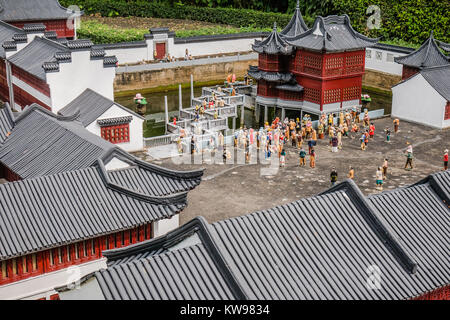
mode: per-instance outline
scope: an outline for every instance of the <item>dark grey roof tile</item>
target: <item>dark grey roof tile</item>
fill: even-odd
[[[5,105],[0,106],[0,145],[8,138],[10,134],[14,127],[15,123],[14,116],[8,103],[3,104]]]
[[[334,16],[322,17],[317,17],[312,28],[301,34],[291,38],[285,38],[288,42],[290,44],[297,48],[315,51],[340,52],[361,49],[372,46],[379,41],[376,39],[371,39],[355,31],[351,26],[350,19],[347,15],[339,16],[332,15]]]
[[[432,67],[436,66],[449,65],[450,63],[448,59],[440,50],[433,35],[433,32],[431,32],[430,37],[423,43],[421,47],[411,53],[404,56],[396,57],[394,59],[397,63],[412,67],[419,68],[423,68]]]
[[[448,101],[450,101],[450,63],[445,66],[433,67],[420,70],[420,73],[432,87]]]
[[[66,106],[59,111],[59,115],[60,114],[64,116],[69,116],[73,115],[78,112],[79,113],[78,120],[86,127],[92,123],[96,120],[103,114],[114,105],[119,107],[137,117],[143,120],[143,117],[137,114],[131,110],[109,99],[90,89],[87,89],[77,97]]]
[[[448,246],[450,234],[449,207],[444,202],[450,190],[450,171],[435,174],[415,185],[365,198],[353,182],[347,181],[318,196],[208,225],[203,218],[197,218],[163,237],[127,248],[114,250],[105,253],[110,267],[95,274],[106,299],[136,299],[128,290],[149,292],[144,299],[202,298],[209,285],[189,286],[185,282],[194,278],[190,273],[181,273],[183,266],[190,266],[227,287],[242,299],[344,299],[391,300],[412,298],[447,285],[450,280],[450,271],[448,259]],[[183,264],[179,264],[178,255],[200,249],[204,250],[204,257],[209,256],[214,264],[207,264],[188,254],[184,254]],[[126,271],[140,264],[148,264],[156,267],[134,272],[134,277],[147,277],[131,283]],[[381,286],[374,291],[367,283],[372,270],[380,270]],[[195,231],[202,244],[184,242],[183,248],[170,250],[174,245],[191,237]],[[148,269],[155,270],[157,277],[150,278]],[[173,282],[181,284],[183,288],[174,288]],[[114,277],[118,272],[123,272],[123,277]],[[164,269],[159,261],[164,261]]]

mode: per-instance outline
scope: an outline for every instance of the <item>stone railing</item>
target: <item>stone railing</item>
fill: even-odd
[[[159,146],[167,145],[173,142],[178,136],[178,135],[173,134],[170,134],[166,135],[148,138],[144,138],[144,145],[147,149],[148,148]]]

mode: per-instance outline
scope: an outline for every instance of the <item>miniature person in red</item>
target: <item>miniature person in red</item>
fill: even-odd
[[[448,170],[448,150],[447,148],[444,152],[444,158],[443,156],[444,166],[444,171]]]
[[[369,128],[369,132],[370,138],[373,138],[374,136],[375,131],[375,127],[373,123],[372,122]]]

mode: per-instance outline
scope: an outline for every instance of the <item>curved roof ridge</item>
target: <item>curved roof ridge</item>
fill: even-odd
[[[400,64],[412,67],[421,68],[436,66],[442,66],[450,63],[449,57],[442,53],[434,37],[433,29],[429,37],[425,40],[419,48],[412,52],[406,55],[394,58],[394,61]]]
[[[159,205],[172,205],[176,204],[185,205],[187,201],[187,197],[188,191],[184,191],[176,193],[170,195],[160,196],[153,196],[124,187],[119,185],[112,182],[105,167],[102,159],[97,159],[98,168],[99,172],[102,179],[107,187],[113,190],[152,204]]]

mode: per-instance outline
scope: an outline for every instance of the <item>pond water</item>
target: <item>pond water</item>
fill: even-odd
[[[164,96],[168,96],[168,102],[169,112],[178,111],[179,101],[178,90],[160,92],[145,94],[144,96],[148,103],[146,113],[148,115],[157,115],[164,119]],[[384,109],[385,115],[390,114],[391,110],[392,99],[391,95],[382,93],[378,91],[367,88],[362,91],[365,94],[369,94],[372,100],[366,107],[370,110]],[[164,122],[147,121],[144,130],[144,137],[151,137],[165,134]],[[256,128],[263,124],[264,111],[260,112],[260,116],[258,120],[252,110],[245,109],[245,126]],[[133,99],[135,94],[118,97],[114,100],[120,104],[136,112],[136,107]],[[182,95],[183,107],[188,107],[190,102],[190,88],[182,89]],[[286,116],[294,119],[300,116],[300,111],[286,110]],[[275,114],[273,108],[269,108],[268,118],[272,119],[276,116],[281,117],[281,111],[279,108]],[[201,95],[202,89],[199,87],[194,89],[194,96],[197,97]],[[240,127],[240,111],[238,111],[239,116],[236,120],[236,126]],[[229,128],[233,127],[231,118],[229,122]],[[316,120],[313,116],[313,120]]]

